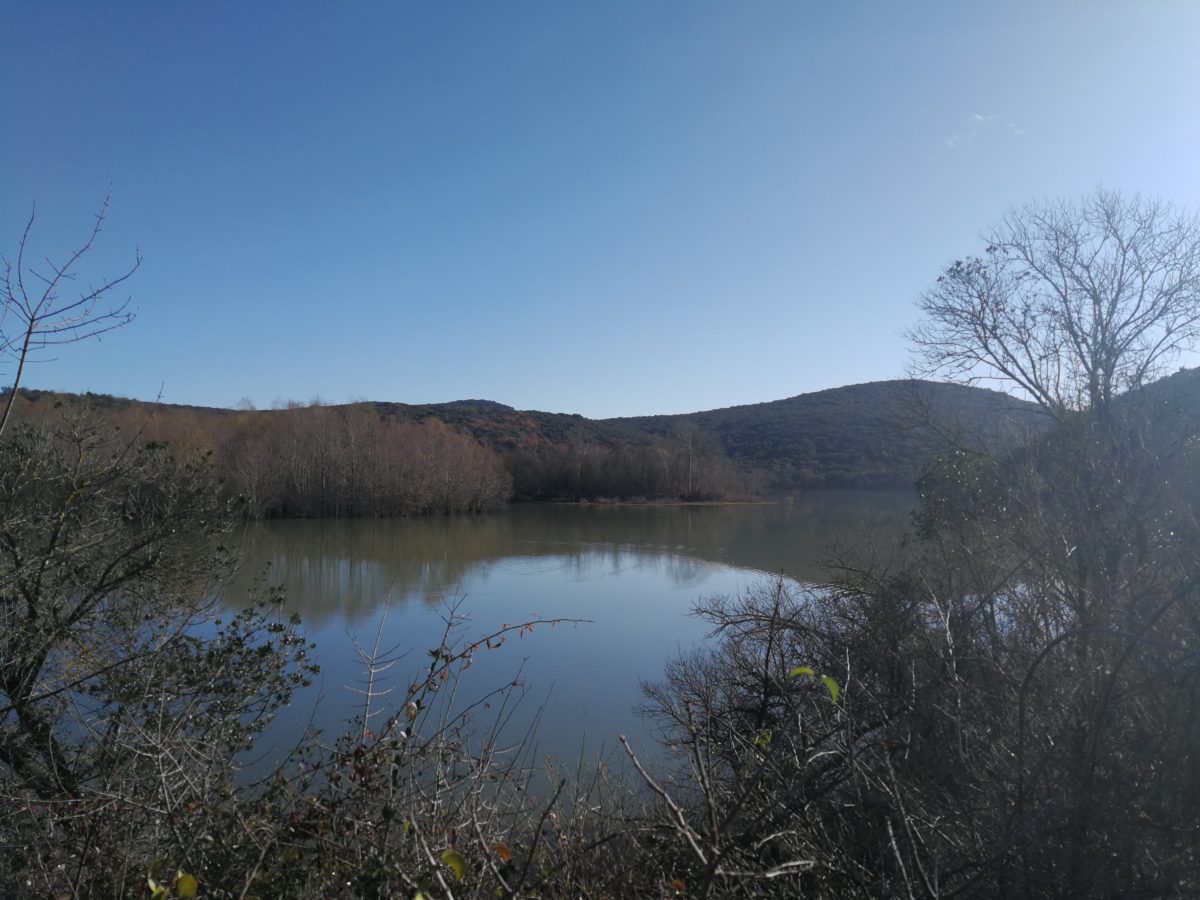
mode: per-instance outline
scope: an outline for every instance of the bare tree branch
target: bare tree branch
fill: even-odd
[[[76,279],[78,266],[97,240],[108,212],[111,196],[111,191],[104,199],[89,235],[61,264],[46,257],[44,273],[27,265],[26,258],[37,210],[32,211],[20,238],[15,263],[4,256],[3,293],[0,300],[0,355],[13,361],[15,369],[0,418],[0,437],[7,427],[26,367],[35,353],[48,347],[69,344],[100,336],[128,324],[134,317],[128,299],[106,306],[102,305],[114,289],[129,279],[139,269],[142,259],[136,251],[133,265],[120,274],[90,285],[76,296],[63,296],[68,283]],[[26,283],[32,279],[40,283],[42,288],[30,291]]]

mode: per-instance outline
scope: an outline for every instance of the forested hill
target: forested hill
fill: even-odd
[[[812,488],[911,488],[922,466],[945,445],[948,433],[971,442],[1005,443],[1041,422],[1030,405],[998,392],[957,385],[908,380],[880,382],[836,388],[777,401],[680,415],[594,420],[577,415],[519,410],[487,399],[437,404],[366,402],[335,406],[293,403],[282,409],[237,411],[143,403],[94,394],[78,398],[115,422],[179,447],[212,448],[223,474],[247,495],[263,497],[264,511],[324,516],[345,511],[471,506],[482,502],[474,494],[458,500],[399,500],[381,505],[378,480],[394,483],[401,473],[412,484],[479,482],[478,471],[506,471],[517,499],[730,499]],[[24,415],[45,415],[63,395],[25,390]],[[433,466],[435,456],[456,469],[454,478],[411,469],[418,457]],[[482,458],[460,443],[465,440],[488,455]],[[487,496],[500,496],[504,489],[494,486]]]
[[[463,400],[436,404],[409,404],[394,402],[375,402],[369,405],[384,419],[418,423],[435,420],[472,436],[487,446],[501,453],[529,450],[535,451],[542,447],[562,445],[581,440],[599,445],[625,434],[625,429],[615,429],[600,421],[587,419],[577,414],[555,413],[532,410],[519,410],[504,404],[487,400]]]
[[[591,420],[572,414],[520,410],[489,400],[467,400],[438,404],[374,403],[373,408],[385,419],[413,422],[439,421],[472,436],[505,458],[520,497],[612,497],[656,495],[715,496],[822,488],[911,488],[925,463],[944,447],[949,436],[998,448],[1045,424],[1033,405],[1000,392],[962,385],[913,380],[894,380],[841,387],[769,402],[685,414]],[[687,464],[680,457],[690,456],[701,477],[718,482],[695,490],[647,486],[649,456],[671,455],[673,465]]]
[[[893,380],[840,387],[769,402],[677,415],[611,419],[608,423],[662,436],[690,426],[712,436],[739,469],[760,473],[775,490],[826,487],[911,487],[922,466],[953,436],[963,440],[1002,446],[1045,424],[1032,405],[1004,393],[963,385],[914,380]]]

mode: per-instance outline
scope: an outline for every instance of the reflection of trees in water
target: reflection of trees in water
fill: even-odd
[[[560,567],[568,569],[576,580],[615,575],[634,569],[659,574],[672,583],[683,586],[700,583],[711,570],[711,563],[704,558],[686,555],[675,550],[614,541],[607,544],[596,543],[578,546],[566,551],[562,557],[553,557],[564,561]]]
[[[285,587],[290,606],[315,625],[330,617],[354,620],[373,614],[382,602],[405,603],[421,598],[434,603],[453,590],[480,564],[508,557],[512,542],[502,514],[493,516],[428,519],[289,520],[250,527],[241,550],[246,567],[235,589],[268,564],[267,581]]]
[[[268,582],[286,587],[291,606],[315,624],[333,616],[352,621],[370,615],[389,595],[393,603],[439,600],[499,562],[568,568],[580,579],[616,573],[629,568],[660,572],[677,585],[701,584],[711,563],[770,572],[782,571],[803,581],[822,581],[821,563],[833,545],[872,543],[884,534],[894,535],[907,521],[913,498],[898,494],[811,494],[791,504],[731,506],[660,506],[638,507],[519,506],[494,515],[424,519],[297,520],[267,523],[248,529],[243,545],[245,569],[233,590],[244,589],[268,562]]]

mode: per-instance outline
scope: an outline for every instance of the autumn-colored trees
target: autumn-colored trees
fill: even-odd
[[[441,514],[484,511],[504,503],[511,493],[511,481],[498,456],[472,439],[437,421],[414,424],[381,419],[364,407],[311,407],[239,414],[219,445],[218,464],[232,490],[245,498],[252,516],[336,516]]]
[[[550,436],[533,425],[514,440],[462,422],[449,423],[435,416],[381,412],[388,404],[331,405],[290,403],[273,410],[231,410],[150,404],[102,395],[66,396],[24,390],[14,414],[18,421],[40,422],[53,413],[56,403],[91,407],[99,417],[126,433],[161,441],[177,451],[212,452],[214,470],[232,496],[243,498],[245,512],[252,517],[337,517],[442,514],[491,510],[510,500],[676,502],[738,500],[762,495],[760,480],[738,468],[711,434],[686,424],[661,435],[577,427]]]

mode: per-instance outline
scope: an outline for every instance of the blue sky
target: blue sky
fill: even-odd
[[[1084,193],[1099,184],[1196,205],[1200,196],[1200,4],[1189,2],[656,2],[629,2],[113,3],[2,0],[5,53],[0,54],[0,246],[9,256],[35,202],[34,250],[54,257],[78,243],[111,184],[112,212],[82,280],[118,272],[139,247],[145,261],[128,288],[139,317],[127,328],[38,364],[25,384],[205,405],[364,398],[420,403],[486,397],[516,406],[601,416],[694,410],[769,400],[833,386],[903,376],[908,358],[900,332],[914,320],[913,300],[947,262],[979,248],[977,234],[1017,202]]]

